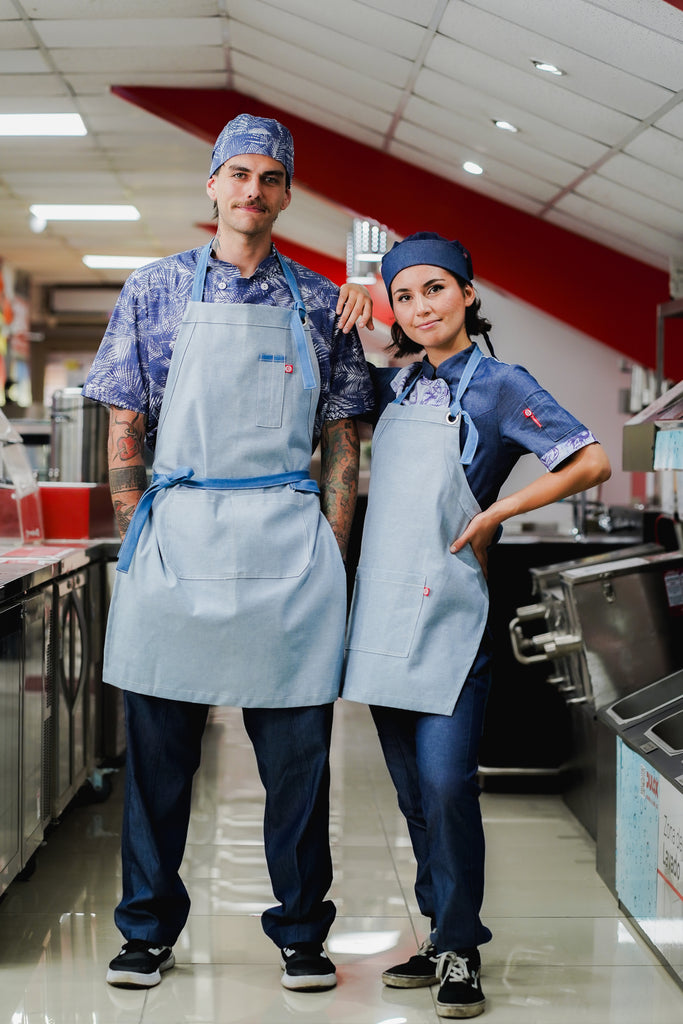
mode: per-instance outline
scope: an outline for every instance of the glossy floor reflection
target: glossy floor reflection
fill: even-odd
[[[262,792],[238,710],[216,710],[207,731],[184,870],[194,902],[190,920],[176,947],[177,968],[165,975],[160,987],[144,992],[112,989],[104,981],[107,962],[120,946],[111,915],[120,889],[118,845],[123,777],[117,774],[109,800],[71,809],[40,851],[35,872],[28,881],[14,883],[0,903],[0,1023],[9,1024],[284,1024],[295,1020],[315,1024],[436,1024],[433,990],[400,991],[381,986],[381,970],[411,954],[427,932],[412,894],[413,864],[409,843],[365,707],[339,703],[334,732],[332,834],[338,915],[327,946],[338,967],[339,985],[335,991],[317,994],[288,992],[281,987],[277,951],[261,931],[259,914],[272,900],[261,845]],[[489,849],[485,917],[495,937],[483,951],[483,986],[489,1006],[481,1020],[514,1024],[679,1024],[683,1018],[683,993],[623,917],[594,870],[594,845],[558,797],[486,794],[482,797]]]

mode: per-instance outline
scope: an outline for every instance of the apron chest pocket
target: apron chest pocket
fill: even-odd
[[[376,571],[359,568],[357,572],[349,628],[349,648],[381,655],[405,658],[409,657],[425,596],[425,574],[391,571]]]
[[[153,524],[164,563],[177,578],[186,580],[279,579],[300,576],[309,565],[320,513],[316,495],[300,495],[288,487],[275,491],[237,491],[225,492],[176,488],[162,496],[154,505]]]
[[[256,426],[281,428],[283,410],[286,366],[285,361],[285,356],[281,354],[260,354],[258,363],[256,409]]]

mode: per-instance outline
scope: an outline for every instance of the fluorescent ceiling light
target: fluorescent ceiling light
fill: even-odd
[[[156,261],[159,257],[155,256],[141,257],[96,255],[89,254],[83,256],[82,261],[86,266],[95,269],[137,269],[149,263]]]
[[[462,165],[464,170],[468,173],[475,175],[479,175],[483,173],[483,168],[479,165],[471,161],[467,161]]]
[[[494,120],[494,125],[499,129],[513,133],[517,133],[519,130],[516,126],[509,122],[504,120]]]
[[[87,129],[79,114],[26,114],[0,114],[0,135],[7,136],[83,136],[87,134]]]
[[[39,220],[86,220],[109,221],[134,221],[140,219],[140,214],[136,207],[130,205],[66,204],[35,204],[30,207],[30,213]]]
[[[532,63],[537,70],[553,75],[562,76],[567,73],[551,63],[533,60]]]

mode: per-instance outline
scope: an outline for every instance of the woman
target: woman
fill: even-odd
[[[591,432],[565,410],[522,368],[484,357],[471,338],[489,331],[472,284],[472,258],[461,243],[422,231],[394,245],[382,262],[382,274],[396,319],[390,349],[398,356],[425,351],[422,361],[376,373],[380,415],[373,436],[371,485],[349,627],[343,697],[369,703],[388,767],[407,823],[417,863],[415,891],[421,912],[431,920],[431,934],[411,959],[384,972],[382,981],[393,987],[416,987],[440,982],[436,1011],[443,1017],[472,1017],[484,1011],[478,947],[492,938],[479,916],[484,886],[484,842],[476,774],[478,749],[490,679],[490,642],[487,630],[487,552],[505,520],[599,484],[610,476],[609,460]],[[520,455],[533,451],[550,471],[512,495],[498,499],[498,492]]]

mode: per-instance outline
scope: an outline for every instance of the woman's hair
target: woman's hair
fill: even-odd
[[[396,320],[391,327],[391,343],[385,348],[390,354],[397,358],[409,355],[417,354],[423,350],[423,346],[409,339]],[[482,334],[486,337],[491,329],[491,323],[480,313],[481,299],[476,295],[472,304],[466,307],[465,320],[465,328],[469,338]],[[463,292],[469,283],[459,276],[450,271],[446,270],[457,282]]]

